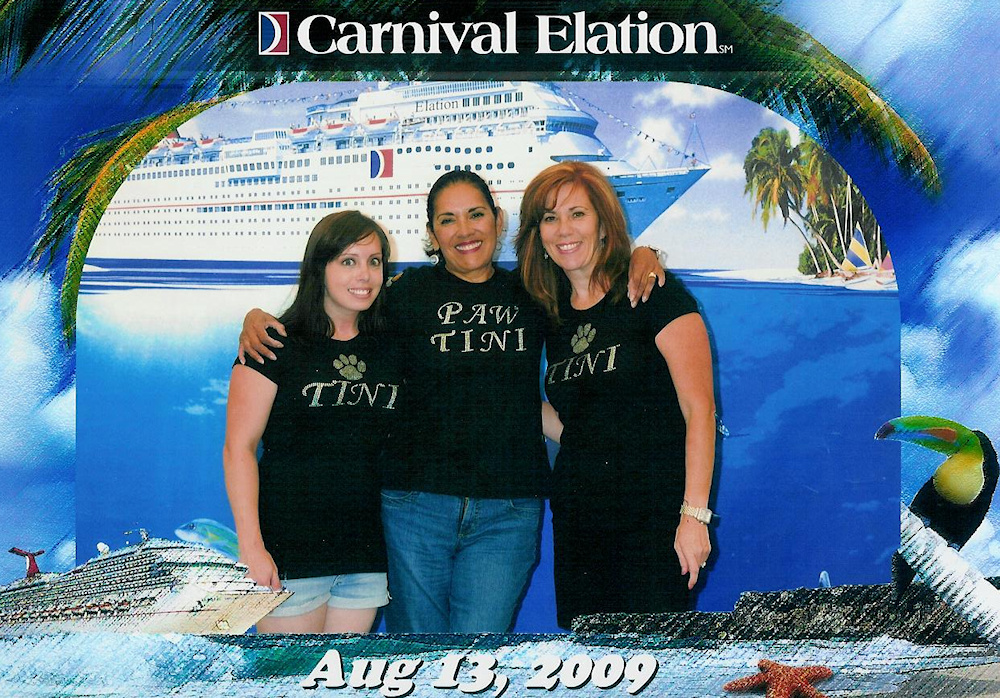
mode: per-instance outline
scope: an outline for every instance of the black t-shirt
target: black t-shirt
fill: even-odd
[[[384,473],[385,487],[466,497],[499,498],[544,496],[549,470],[540,421],[539,367],[544,328],[543,318],[514,273],[500,268],[484,283],[466,283],[439,265],[407,269],[389,288],[389,335],[399,341],[407,389],[401,397],[401,418],[391,440]]]
[[[546,393],[564,426],[554,474],[553,511],[568,502],[574,514],[642,512],[675,515],[683,494],[685,424],[667,365],[655,344],[655,336],[675,318],[698,310],[696,301],[669,272],[664,288],[654,288],[649,300],[632,309],[626,296],[615,303],[611,293],[588,310],[574,310],[570,304],[568,284],[560,300],[561,324],[549,323],[546,345],[548,363],[544,381]]]
[[[380,517],[380,490],[378,459],[399,402],[402,384],[397,357],[386,341],[363,336],[347,341],[327,339],[296,339],[291,333],[275,351],[278,360],[245,364],[277,384],[277,392],[263,436],[263,454],[259,461],[259,516],[264,545],[271,554],[283,579],[387,570]]]

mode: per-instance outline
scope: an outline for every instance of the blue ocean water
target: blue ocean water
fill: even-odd
[[[700,610],[730,610],[742,591],[818,586],[824,570],[833,584],[887,582],[890,558],[899,541],[899,446],[872,440],[877,427],[900,412],[899,306],[897,293],[791,283],[746,281],[681,271],[677,273],[701,304],[715,351],[717,405],[721,426],[713,508],[720,514],[713,528],[714,553],[696,602]],[[195,518],[210,518],[232,525],[223,482],[221,461],[227,384],[242,316],[252,306],[277,309],[288,301],[296,266],[135,263],[116,266],[92,260],[99,268],[85,273],[78,314],[77,389],[77,550],[81,560],[91,557],[99,540],[117,548],[125,541],[121,533],[141,526],[161,537],[172,537],[175,528]],[[542,556],[514,630],[521,632],[556,631],[549,522],[545,524]],[[336,483],[316,483],[319,495]]]

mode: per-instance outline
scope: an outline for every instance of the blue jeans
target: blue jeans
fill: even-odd
[[[386,630],[391,633],[456,633],[507,632],[513,623],[515,611],[538,560],[543,502],[539,499],[475,499],[421,492],[383,490],[382,495],[382,515],[388,555],[391,602],[385,609]]]

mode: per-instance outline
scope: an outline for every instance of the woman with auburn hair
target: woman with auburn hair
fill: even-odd
[[[715,454],[714,394],[709,339],[695,300],[672,275],[639,308],[630,308],[625,286],[629,246],[625,217],[612,187],[600,172],[586,163],[566,161],[545,169],[528,184],[523,199],[516,248],[524,287],[547,312],[545,391],[554,410],[545,416],[545,434],[561,443],[553,471],[552,501],[557,611],[559,625],[568,628],[575,617],[592,613],[677,611],[688,609],[690,594],[711,551],[707,527],[712,515],[708,508]]]
[[[223,458],[226,486],[237,530],[240,561],[248,566],[248,575],[260,585],[293,590],[293,596],[256,624],[260,633],[330,633],[369,632],[379,607],[388,604],[386,554],[380,517],[378,458],[397,399],[402,377],[388,342],[381,341],[383,268],[389,257],[389,241],[378,223],[356,211],[342,211],[319,220],[309,238],[301,266],[296,297],[281,319],[288,334],[283,346],[275,350],[276,360],[266,364],[234,364],[230,382]],[[258,463],[257,448],[263,439],[263,454]]]

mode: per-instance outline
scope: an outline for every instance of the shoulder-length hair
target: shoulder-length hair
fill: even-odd
[[[292,303],[279,319],[287,328],[304,337],[319,338],[328,338],[333,335],[334,327],[324,308],[325,286],[325,275],[327,264],[340,255],[350,246],[373,235],[379,240],[382,254],[383,270],[389,259],[390,249],[386,233],[378,223],[355,210],[346,210],[325,216],[314,227],[307,242],[300,269],[298,289]],[[359,314],[359,331],[364,334],[375,334],[384,330],[384,286],[387,276],[384,271],[382,288],[371,307]]]
[[[628,269],[631,249],[624,213],[615,191],[605,176],[593,166],[579,161],[564,161],[544,169],[528,184],[521,202],[519,231],[515,243],[521,278],[527,291],[545,310],[551,319],[559,320],[559,286],[567,282],[561,269],[546,256],[539,232],[539,224],[544,214],[555,206],[557,192],[565,185],[582,188],[590,200],[599,221],[599,235],[604,239],[597,252],[597,261],[590,280],[591,287],[597,287],[611,294],[614,301],[619,301],[627,291],[624,284],[619,282]]]

